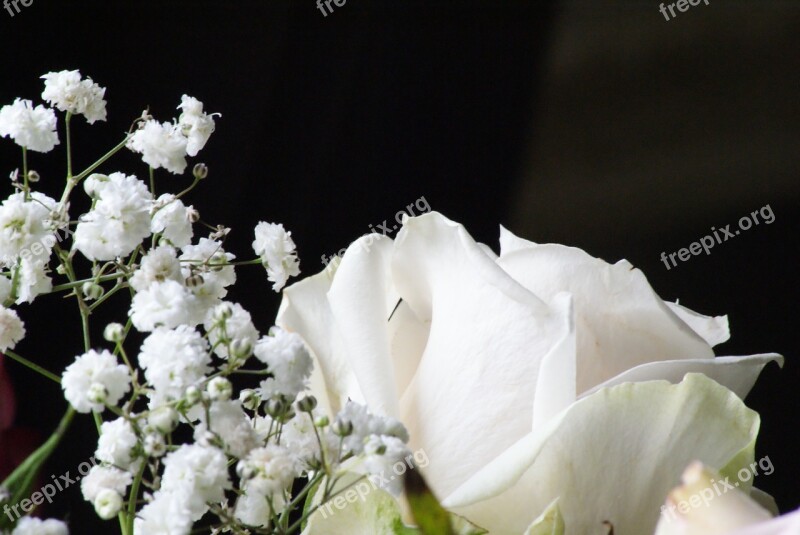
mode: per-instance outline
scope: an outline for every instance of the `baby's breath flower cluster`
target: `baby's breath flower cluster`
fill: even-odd
[[[339,414],[325,414],[306,390],[314,361],[300,336],[273,326],[263,334],[245,308],[227,298],[239,265],[263,265],[276,292],[300,272],[295,244],[283,225],[261,222],[254,228],[253,259],[240,261],[224,247],[230,228],[203,224],[198,211],[183,200],[209,172],[205,164],[194,165],[192,184],[178,193],[155,194],[155,168],[180,175],[209,140],[218,114],[206,114],[199,99],[183,95],[177,120],[161,123],[145,112],[124,139],[85,171],[73,175],[69,125],[73,116],[84,116],[88,123],[106,119],[105,89],[73,70],[46,74],[42,98],[54,108],[20,99],[0,109],[0,133],[22,147],[23,170],[11,173],[14,190],[0,206],[0,351],[59,383],[69,407],[55,438],[56,443],[76,413],[93,414],[99,434],[94,458],[99,462],[81,482],[82,495],[102,519],[118,518],[123,535],[188,534],[201,525],[213,532],[294,534],[313,511],[335,496],[336,481],[346,472],[377,474],[408,454],[408,433],[399,421],[370,414],[366,407],[350,401]],[[84,335],[84,349],[60,376],[14,351],[27,329],[13,306],[48,293],[65,293],[76,301]],[[56,112],[63,112],[67,139],[67,173],[64,191],[59,201],[33,189],[36,184],[51,181],[28,168],[28,151],[49,152],[59,143]],[[126,147],[141,154],[150,178],[149,184],[126,172],[96,173],[112,156]],[[64,521],[23,518],[14,525],[0,524],[0,533],[68,533]],[[112,321],[96,312],[101,305],[116,293],[130,295],[129,317]],[[13,503],[24,491],[25,474],[16,473],[3,483],[2,502]],[[84,214],[70,214],[70,201],[82,190],[92,207]],[[53,450],[37,450],[25,465],[35,471]],[[91,338],[92,324],[103,328],[103,341]],[[133,348],[132,332],[140,333],[144,340]],[[385,490],[399,494],[398,481]]]

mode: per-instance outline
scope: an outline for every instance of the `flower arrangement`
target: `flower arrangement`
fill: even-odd
[[[75,415],[92,415],[98,431],[95,463],[80,482],[82,495],[102,520],[116,519],[122,535],[211,533],[364,534],[723,533],[752,524],[759,533],[781,533],[781,526],[797,527],[798,513],[773,521],[772,503],[747,480],[729,492],[704,499],[704,507],[664,509],[753,467],[758,418],[742,401],[765,365],[781,356],[715,357],[712,347],[729,337],[726,317],[708,317],[658,297],[641,272],[625,261],[610,265],[575,248],[531,243],[502,230],[499,255],[473,240],[462,226],[435,212],[406,219],[396,239],[374,234],[356,241],[333,267],[286,287],[300,272],[295,243],[283,225],[261,221],[254,229],[253,257],[242,261],[224,247],[229,228],[206,224],[186,199],[209,174],[204,163],[192,165],[193,184],[181,191],[156,195],[156,171],[182,175],[213,134],[218,114],[207,113],[199,99],[184,95],[172,122],[160,122],[145,111],[112,149],[83,171],[73,173],[69,122],[81,116],[89,123],[106,120],[105,88],[74,70],[44,75],[43,105],[20,99],[0,109],[0,136],[12,139],[22,149],[22,168],[11,175],[14,192],[0,204],[0,352],[61,385],[68,406],[59,428],[2,482],[0,532],[15,535],[69,533],[65,521],[24,515],[36,474],[55,450]],[[83,327],[84,349],[61,374],[14,350],[29,330],[13,306],[53,292],[73,298]],[[261,265],[283,302],[274,326],[259,329],[243,306],[225,299],[240,267]],[[29,166],[29,152],[47,153],[60,144],[57,110],[63,114],[67,165],[64,191],[58,201],[36,190],[40,175]],[[104,321],[102,341],[91,338],[90,322],[103,321],[98,309],[116,293],[131,298],[126,322]],[[118,171],[101,174],[115,154],[126,149],[141,154],[149,180]],[[84,193],[92,205],[85,214],[69,213],[72,198]],[[239,388],[241,378],[257,379],[253,388]]]

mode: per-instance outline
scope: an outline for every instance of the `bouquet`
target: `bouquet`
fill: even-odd
[[[183,95],[177,118],[162,123],[145,110],[109,151],[84,170],[73,170],[70,123],[106,120],[105,89],[76,70],[44,74],[43,105],[20,99],[0,109],[0,135],[21,146],[21,167],[10,174],[13,191],[0,206],[0,350],[8,358],[60,384],[67,406],[59,427],[2,482],[0,532],[13,535],[69,533],[67,522],[30,516],[37,505],[52,501],[67,483],[54,478],[34,493],[35,478],[77,416],[95,419],[97,450],[79,469],[81,494],[111,531],[129,535],[209,533],[344,534],[734,533],[797,533],[798,513],[775,519],[774,501],[753,486],[753,477],[775,469],[768,457],[754,459],[759,417],[742,402],[765,364],[783,359],[775,354],[717,358],[711,348],[729,338],[727,317],[709,317],[659,298],[640,271],[624,260],[612,265],[572,247],[529,242],[501,229],[500,254],[473,240],[464,227],[435,212],[404,219],[395,240],[377,233],[361,237],[321,272],[286,287],[300,272],[295,243],[284,225],[262,221],[253,230],[252,254],[226,250],[227,227],[206,223],[188,199],[210,173],[205,163],[192,164],[190,185],[157,195],[163,172],[182,176],[213,134],[219,114],[207,113],[199,99]],[[47,294],[62,294],[75,302],[84,341],[66,370],[49,370],[42,360],[16,351],[32,326],[14,307]],[[239,269],[262,269],[283,300],[274,325],[256,326],[246,308],[226,298]],[[53,181],[34,170],[35,158],[60,146],[59,117],[62,121],[66,169],[63,192],[58,200],[36,190],[40,181]],[[144,180],[112,166],[114,154],[127,149],[141,155]],[[127,318],[104,317],[101,307],[115,294],[129,298]],[[91,208],[81,215],[70,209],[77,194],[88,196]]]

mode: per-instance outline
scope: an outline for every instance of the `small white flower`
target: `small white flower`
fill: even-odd
[[[128,421],[123,418],[119,418],[109,422],[103,422],[101,426],[101,434],[98,440],[98,445],[95,456],[98,460],[125,470],[131,469],[134,462],[134,456],[133,451],[138,442],[138,439],[132,426]]]
[[[24,517],[19,520],[16,526],[11,532],[11,535],[69,535],[69,531],[67,525],[63,522],[58,520],[52,519],[43,520],[38,518],[30,517]]]
[[[102,490],[111,490],[122,495],[126,493],[127,488],[132,482],[132,474],[112,466],[102,466],[98,465],[93,467],[85,477],[81,479],[81,490],[85,501],[94,502]]]
[[[353,427],[353,432],[344,439],[344,447],[349,451],[357,455],[364,452],[364,444],[371,435],[395,437],[404,443],[408,441],[409,435],[403,424],[394,418],[375,415],[368,412],[367,407],[356,402],[348,401],[344,407],[336,416],[336,422],[349,422]]]
[[[128,148],[135,152],[142,154],[143,161],[155,169],[162,167],[175,174],[182,174],[186,168],[187,140],[176,125],[168,123],[160,123],[154,120],[149,120],[132,135],[127,144]]]
[[[262,337],[256,345],[254,351],[255,356],[267,365],[268,369],[274,376],[263,381],[260,386],[262,399],[267,399],[278,394],[286,396],[292,399],[305,389],[307,380],[311,373],[313,366],[313,362],[303,341],[296,333],[289,333],[277,327],[273,327],[270,332],[270,336]]]
[[[252,322],[251,315],[240,304],[223,302],[215,307],[207,316],[204,326],[215,353],[222,358],[229,358],[228,348],[224,341],[240,341],[240,344],[248,344],[252,349],[258,340],[259,334]],[[231,312],[223,320],[214,319],[217,315],[213,313],[222,307]]]
[[[145,377],[154,391],[151,395],[151,409],[163,402],[182,398],[187,388],[199,384],[211,370],[210,365],[211,361],[206,340],[193,328],[186,326],[180,326],[175,329],[157,328],[144,340],[138,358],[139,364],[145,371]]]
[[[370,475],[373,482],[398,497],[401,493],[403,486],[403,480],[397,472],[399,470],[394,467],[395,463],[405,464],[405,459],[412,454],[403,441],[395,437],[383,435],[369,435],[364,445],[364,468]],[[404,466],[402,474],[409,467]]]
[[[32,303],[38,295],[49,293],[52,288],[52,281],[48,275],[47,261],[43,259],[34,259],[24,258],[20,263],[19,277],[17,291],[17,298],[16,303],[20,304],[24,302]]]
[[[190,533],[193,521],[186,504],[189,500],[188,496],[178,493],[157,491],[154,495],[153,500],[140,509],[134,522],[134,534],[139,535],[186,535]],[[188,493],[192,489],[187,489]]]
[[[40,152],[50,152],[59,142],[56,127],[56,116],[53,110],[40,105],[34,108],[31,101],[17,98],[13,104],[0,107],[0,137],[11,137],[19,145],[30,150]]]
[[[114,406],[129,389],[131,380],[128,370],[124,365],[118,364],[116,357],[107,350],[97,351],[92,350],[76,358],[74,362],[67,367],[62,377],[62,386],[66,400],[79,412],[86,413],[93,411],[99,412],[104,409],[104,405],[90,401],[89,396],[93,384],[98,384],[105,388],[106,394],[106,402]]]
[[[220,400],[211,404],[207,419],[205,414],[201,415],[201,420],[195,429],[195,440],[199,442],[208,430],[220,437],[224,444],[226,451],[239,458],[243,457],[258,445],[258,438],[253,428],[252,423],[242,409],[241,405],[238,401]]]
[[[187,207],[181,200],[170,194],[163,194],[157,200],[155,205],[157,209],[152,218],[151,225],[151,231],[154,233],[159,233],[175,247],[184,247],[190,244],[193,233],[192,224],[190,216],[193,210],[192,206]]]
[[[222,451],[213,447],[193,444],[183,445],[166,456],[163,461],[164,467],[160,492],[179,496],[183,499],[192,519],[197,521],[208,509],[207,503],[221,502],[225,499],[224,491],[231,488],[227,464],[227,458]]]
[[[298,467],[291,453],[284,447],[272,445],[252,450],[247,458],[239,462],[236,471],[244,475],[242,485],[243,494],[237,501],[235,511],[236,518],[247,525],[254,526],[267,526],[272,516],[270,505],[279,510],[285,505],[285,493],[290,487],[294,479],[298,474]]]
[[[200,150],[204,147],[215,128],[214,115],[221,115],[217,113],[208,114],[203,111],[203,103],[193,97],[186,95],[182,95],[182,103],[177,107],[183,111],[178,120],[179,127],[188,140],[187,147],[187,152],[189,156],[196,156]]]
[[[26,332],[23,322],[20,319],[15,310],[6,308],[0,304],[0,352],[4,352],[8,349],[13,349],[18,342],[25,336]]]
[[[42,94],[43,99],[59,110],[69,112],[74,115],[84,115],[89,125],[99,120],[106,121],[106,103],[104,99],[105,89],[93,82],[90,77],[82,80],[79,70],[69,71],[65,70],[58,72],[51,72],[40,77],[45,80],[45,88]]]
[[[179,258],[182,266],[183,275],[186,279],[195,274],[199,274],[203,280],[191,288],[192,293],[197,297],[198,305],[194,310],[193,318],[198,323],[204,320],[209,309],[218,304],[227,294],[226,287],[235,283],[237,277],[233,265],[225,265],[235,259],[235,255],[224,251],[221,242],[206,238],[200,238],[197,244],[183,247]]]
[[[19,256],[45,261],[49,258],[51,249],[57,241],[50,225],[51,215],[56,206],[56,201],[49,197],[37,192],[31,194],[30,198],[26,202],[24,193],[20,192],[10,195],[0,206],[0,262],[14,264]]]
[[[255,228],[255,239],[252,246],[256,254],[260,256],[268,274],[268,280],[273,282],[273,290],[280,291],[285,285],[290,276],[296,276],[300,274],[299,263],[295,250],[296,246],[291,237],[291,232],[286,231],[282,224],[274,224],[260,221]]]
[[[141,332],[149,332],[160,326],[173,328],[183,324],[190,325],[196,323],[193,319],[193,315],[196,305],[196,299],[190,291],[179,283],[173,280],[167,280],[152,283],[143,291],[138,292],[133,298],[129,314],[134,326]]]
[[[152,283],[170,280],[180,283],[182,282],[181,267],[177,259],[177,255],[175,249],[170,246],[159,246],[149,251],[142,259],[140,267],[134,273],[130,280],[130,285],[138,292],[146,290]]]
[[[91,260],[112,260],[117,257],[124,257],[131,253],[150,233],[150,207],[152,203],[152,197],[145,184],[134,176],[128,176],[121,173],[114,173],[106,177],[99,175],[88,189],[96,195],[97,200],[92,210],[81,217],[74,234],[74,247]]]

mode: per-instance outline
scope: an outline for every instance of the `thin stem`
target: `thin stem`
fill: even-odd
[[[23,170],[23,178],[24,200],[27,201],[30,199],[30,193],[28,173],[27,151],[26,147],[22,146]]]
[[[27,359],[12,351],[7,349],[4,354],[23,365],[47,378],[59,384],[61,383],[60,377]]]
[[[96,283],[111,281],[125,276],[125,274],[119,273],[115,273],[96,277],[74,281],[54,286],[53,286],[50,293],[74,289],[79,287],[88,282],[98,282]]]
[[[155,190],[154,168],[151,166],[149,166],[149,175],[150,187],[150,191],[154,199],[156,197]]]
[[[66,141],[67,163],[67,180],[69,181],[72,177],[72,154],[71,137],[71,133],[70,124],[72,115],[71,112],[67,112],[65,117],[66,133]]]
[[[85,170],[78,175],[73,178],[76,183],[83,179],[91,173],[120,150],[125,147],[127,143],[130,136],[126,136],[124,140],[122,141]]]
[[[129,498],[127,517],[128,527],[127,533],[133,534],[133,528],[137,502],[136,499],[138,495],[139,489],[145,469],[147,463],[142,463],[141,467],[136,475],[131,487]]]

